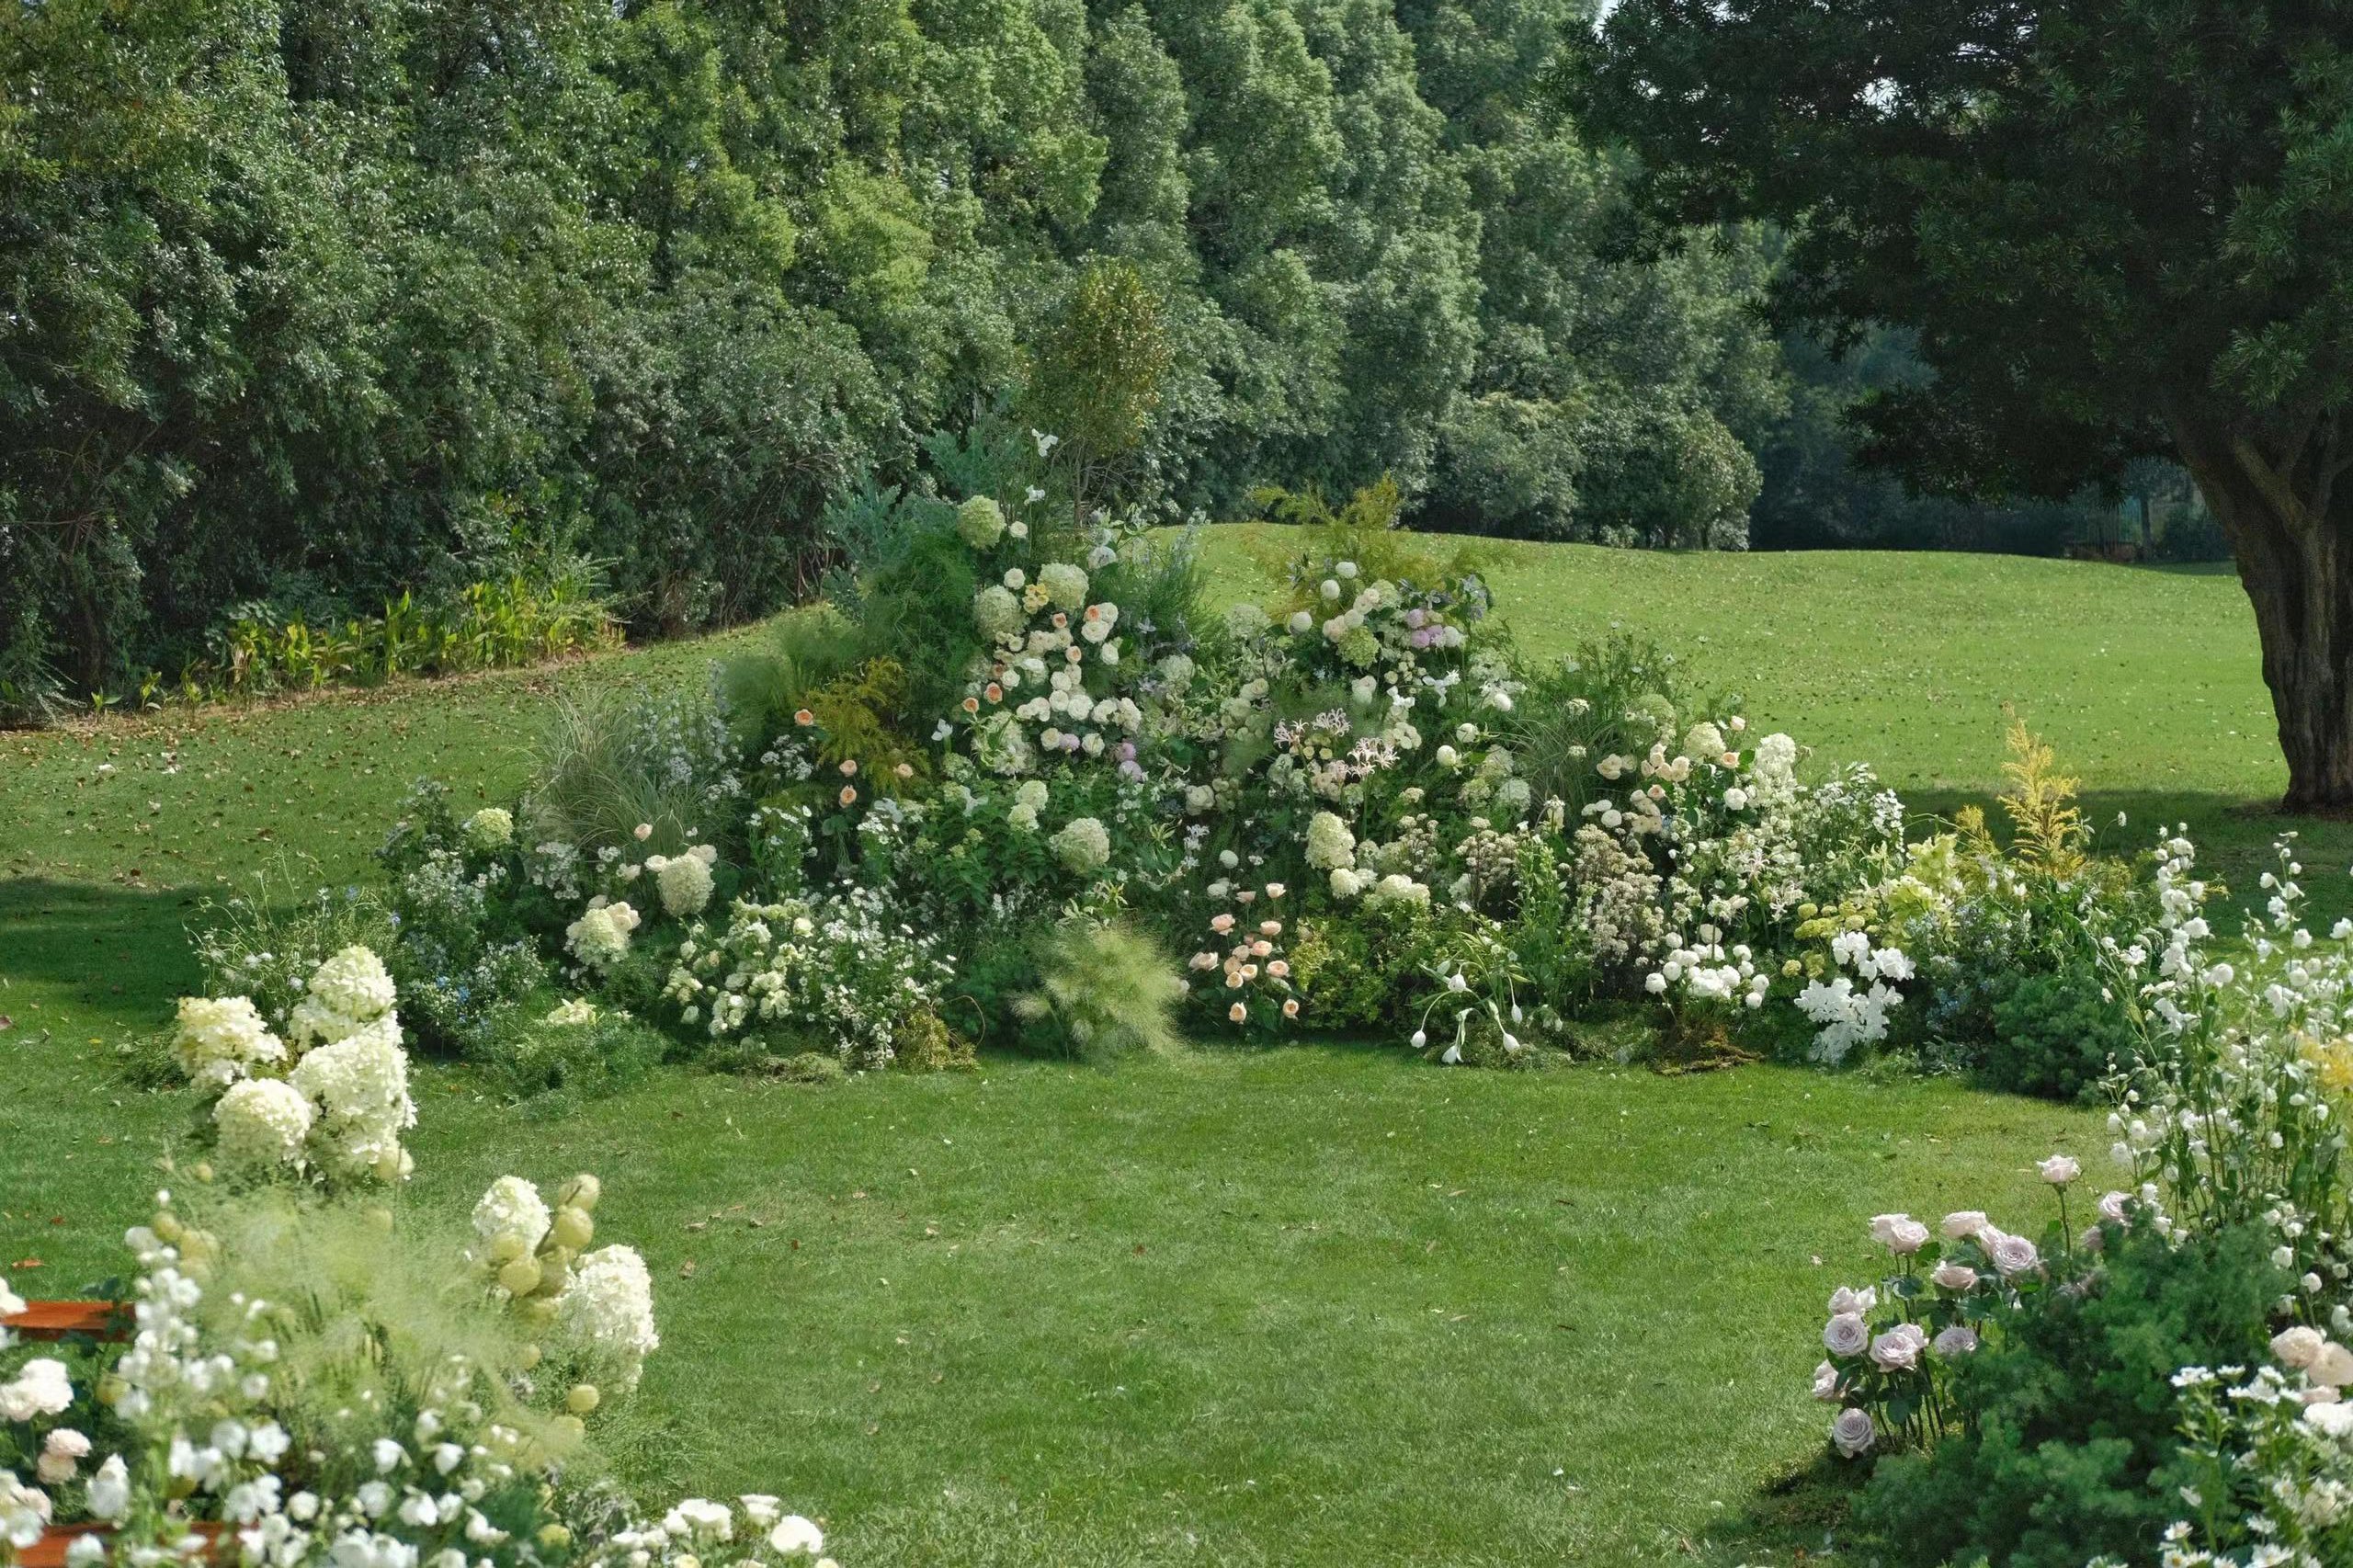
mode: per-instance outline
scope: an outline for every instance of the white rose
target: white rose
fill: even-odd
[[[1937,1335],[1933,1343],[1936,1353],[1943,1357],[1953,1357],[1974,1352],[1979,1346],[1979,1339],[1974,1331],[1965,1325],[1957,1324],[1944,1330]]]
[[[1939,1264],[1930,1274],[1930,1280],[1938,1287],[1954,1291],[1965,1291],[1974,1289],[1978,1279],[1976,1270],[1963,1262],[1949,1259]]]
[[[1987,1215],[1983,1211],[1964,1210],[1947,1214],[1940,1227],[1947,1239],[1962,1240],[1977,1235],[1987,1225]]]

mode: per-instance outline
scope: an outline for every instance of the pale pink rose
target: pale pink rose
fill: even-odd
[[[2109,1191],[2097,1199],[2097,1211],[2103,1221],[2121,1223],[2126,1221],[2131,1199],[2130,1194],[2122,1191]]]
[[[1825,1360],[1817,1365],[1813,1380],[1812,1395],[1815,1400],[1824,1403],[1836,1403],[1840,1396],[1840,1376],[1837,1369],[1832,1362]]]
[[[1943,1289],[1955,1291],[1965,1291],[1974,1289],[1978,1281],[1977,1271],[1968,1264],[1957,1260],[1948,1259],[1940,1263],[1930,1274],[1931,1282]]]
[[[1870,1346],[1869,1355],[1871,1361],[1881,1369],[1889,1371],[1910,1369],[1916,1365],[1920,1355],[1928,1344],[1927,1335],[1918,1325],[1907,1323],[1898,1324],[1875,1338]]]
[[[2034,1244],[2023,1237],[2003,1234],[1990,1244],[1988,1251],[1995,1267],[2006,1279],[2034,1271],[2040,1265],[2040,1255]]]
[[[1861,1354],[1870,1344],[1870,1332],[1863,1317],[1854,1313],[1840,1313],[1830,1318],[1823,1333],[1824,1345],[1833,1355],[1851,1357]]]
[[[1867,1314],[1875,1307],[1877,1300],[1875,1289],[1869,1287],[1858,1289],[1842,1286],[1834,1290],[1829,1300],[1828,1310],[1831,1314],[1836,1315],[1844,1313]]]
[[[1884,1245],[1893,1247],[1899,1226],[1912,1224],[1909,1214],[1900,1213],[1882,1213],[1872,1217],[1870,1222],[1870,1232],[1874,1240]]]
[[[1849,1458],[1857,1457],[1871,1448],[1876,1437],[1875,1425],[1869,1411],[1850,1407],[1840,1412],[1831,1425],[1831,1440],[1841,1455]]]
[[[1940,1226],[1944,1235],[1950,1240],[1963,1240],[1975,1236],[1987,1227],[1987,1216],[1984,1211],[1963,1210],[1947,1214]]]
[[[1979,1346],[1979,1337],[1973,1330],[1964,1325],[1956,1324],[1940,1332],[1932,1343],[1937,1355],[1949,1358],[1974,1352]]]
[[[2063,1154],[2055,1154],[2038,1163],[2037,1169],[2044,1181],[2056,1187],[2064,1187],[2075,1181],[2080,1175],[2080,1165],[2074,1157]]]

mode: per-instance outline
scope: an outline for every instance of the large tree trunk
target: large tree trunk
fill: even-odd
[[[2353,535],[2335,491],[2340,461],[2332,417],[2329,438],[2314,450],[2272,453],[2215,426],[2177,418],[2173,429],[2186,465],[2225,532],[2258,625],[2264,678],[2272,695],[2280,744],[2290,776],[2282,808],[2296,812],[2353,812]]]

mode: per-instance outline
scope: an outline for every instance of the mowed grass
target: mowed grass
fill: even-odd
[[[641,1244],[654,1267],[666,1342],[616,1444],[641,1487],[776,1490],[827,1521],[845,1563],[1487,1563],[1787,1561],[1819,1532],[1756,1536],[1736,1522],[1766,1485],[1819,1449],[1821,1413],[1802,1397],[1824,1296],[1871,1267],[1860,1223],[1874,1210],[1983,1206],[2023,1226],[2042,1213],[2029,1161],[2057,1147],[2093,1155],[2106,1139],[2087,1114],[1932,1083],[1762,1068],[1683,1078],[1599,1067],[1521,1074],[1446,1074],[1377,1046],[1311,1045],[1263,1052],[1212,1046],[1102,1070],[993,1058],[978,1075],[870,1080],[824,1090],[680,1072],[592,1104],[495,1104],[459,1067],[422,1066],[415,1205],[455,1217],[495,1174],[605,1176],[604,1234]],[[356,881],[409,781],[428,772],[493,800],[526,777],[529,744],[552,696],[576,684],[692,678],[712,648],[688,643],[542,672],[0,737],[0,1270],[25,1290],[62,1294],[110,1271],[188,1102],[126,1085],[118,1051],[196,983],[180,929],[199,898],[280,861],[299,883]],[[2245,881],[2278,822],[2257,804],[2281,786],[2245,599],[2230,577],[1954,555],[1667,556],[1502,546],[1494,576],[1521,646],[1561,653],[1615,620],[1656,637],[1825,759],[1863,758],[1936,810],[1996,786],[2004,702],[2054,738],[2104,812],[2130,812],[2129,846],[2156,819],[2187,818]],[[2303,825],[2317,895],[2342,903],[2344,830]],[[1240,529],[1211,540],[1221,592],[1252,591]]]

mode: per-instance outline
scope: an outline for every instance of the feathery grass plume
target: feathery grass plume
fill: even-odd
[[[1155,940],[1125,921],[1071,916],[1059,923],[1039,948],[1037,989],[1015,998],[1012,1010],[1032,1037],[1070,1056],[1098,1059],[1141,1051],[1158,1052],[1174,1049],[1180,1038],[1172,1012],[1184,989],[1173,964]]]
[[[648,853],[678,854],[693,846],[722,794],[739,751],[716,683],[666,693],[638,687],[602,691],[560,702],[539,747],[534,783],[525,803],[534,838],[561,839],[586,851],[631,844],[640,824],[653,828],[643,846]]]
[[[217,1197],[198,1186],[180,1194],[181,1222],[189,1234],[201,1234],[205,1290],[199,1311],[216,1318],[206,1338],[224,1343],[238,1336],[248,1302],[265,1302],[268,1331],[278,1349],[272,1374],[271,1405],[296,1442],[334,1453],[347,1447],[337,1437],[364,1426],[367,1436],[389,1430],[388,1421],[446,1403],[454,1356],[474,1372],[464,1395],[484,1406],[490,1419],[524,1434],[536,1450],[575,1466],[587,1459],[574,1423],[563,1421],[560,1389],[537,1408],[524,1395],[540,1356],[526,1322],[498,1307],[463,1259],[463,1237],[401,1222],[390,1209],[364,1201],[318,1201],[278,1187]]]
[[[2014,855],[2022,862],[2061,878],[2071,876],[2085,866],[2090,834],[2076,801],[2078,779],[2057,772],[2055,751],[2012,712],[2006,740],[2011,757],[2001,766],[2007,785],[1997,798],[2014,827]]]

